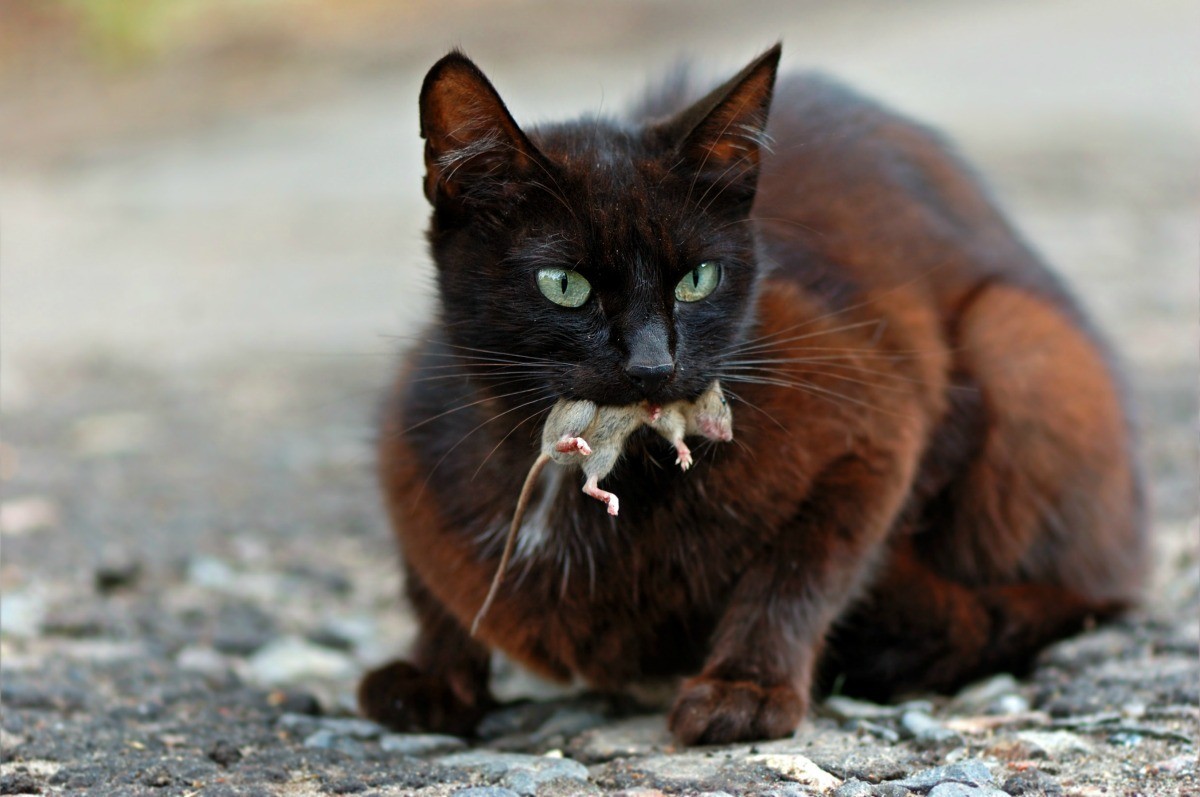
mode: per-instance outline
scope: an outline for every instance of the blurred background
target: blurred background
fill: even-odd
[[[1195,563],[1198,280],[1200,5],[1193,0],[763,0],[609,0],[0,0],[0,380],[4,627],[10,652],[34,651],[56,618],[107,585],[144,584],[146,621],[131,631],[111,605],[100,626],[162,640],[203,638],[212,589],[258,611],[259,644],[336,620],[360,662],[396,647],[408,630],[393,601],[398,579],[370,471],[372,410],[403,336],[414,334],[430,306],[416,100],[423,71],[451,47],[462,47],[481,64],[522,124],[620,108],[681,55],[718,78],[782,39],[786,69],[819,67],[950,135],[986,178],[1019,227],[1076,288],[1131,366],[1153,481],[1164,565],[1159,594]]]

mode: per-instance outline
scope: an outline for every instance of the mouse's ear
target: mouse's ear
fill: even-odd
[[[542,156],[515,122],[493,86],[473,62],[460,52],[453,51],[438,61],[427,74],[422,87],[419,100],[421,135],[426,141],[425,154],[426,172],[424,186],[425,195],[434,206],[445,200],[457,200],[474,189],[515,177],[531,167]]]
[[[675,144],[677,153],[700,177],[731,184],[730,188],[742,187],[752,195],[757,180],[760,152],[767,140],[766,128],[769,109],[781,53],[781,45],[777,44],[749,64],[739,73],[664,125],[664,131]]]

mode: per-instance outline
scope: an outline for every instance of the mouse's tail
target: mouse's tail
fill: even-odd
[[[542,471],[551,458],[547,453],[541,453],[531,467],[522,487],[501,557],[488,592],[475,616],[470,629],[471,637],[475,636],[481,622],[496,597],[515,546],[521,522],[534,487]]]

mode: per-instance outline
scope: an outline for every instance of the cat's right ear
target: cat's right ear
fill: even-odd
[[[436,206],[447,200],[456,201],[474,186],[487,183],[499,184],[530,168],[540,155],[515,122],[490,82],[472,61],[460,52],[455,50],[438,61],[427,74],[422,87],[419,100],[421,133],[426,142],[425,155],[426,172],[424,189],[427,199]]]

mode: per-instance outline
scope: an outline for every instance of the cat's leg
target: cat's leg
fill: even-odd
[[[924,562],[907,539],[899,544],[870,590],[831,635],[829,660],[822,665],[824,681],[837,682],[844,693],[881,701],[915,690],[950,692],[979,677],[996,671],[1023,672],[1037,651],[1050,642],[1084,629],[1091,623],[1122,610],[1122,601],[1088,598],[1073,589],[1046,583],[1012,583],[970,587],[941,575]]]
[[[368,672],[359,684],[358,699],[360,711],[369,718],[400,731],[420,730],[469,736],[485,712],[496,704],[488,689],[490,654],[486,648],[468,635],[409,570],[406,590],[418,617],[420,628],[410,661],[397,660]]]
[[[684,744],[719,743],[784,736],[792,732],[806,713],[814,672],[828,628],[866,579],[905,498],[913,468],[910,457],[862,452],[834,463],[815,482],[808,501],[775,539],[742,574],[719,622],[705,666],[698,675],[684,682],[668,721],[673,732]]]

